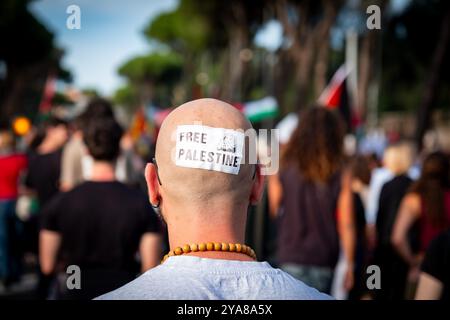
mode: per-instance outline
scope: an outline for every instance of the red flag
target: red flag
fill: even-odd
[[[347,125],[347,130],[351,130],[355,126],[354,117],[353,111],[351,106],[349,96],[347,91],[346,80],[350,72],[346,66],[342,65],[335,73],[332,78],[330,82],[318,99],[318,103],[323,106],[330,109],[338,109],[343,118]]]
[[[349,70],[343,64],[335,73],[332,78],[330,82],[320,96],[318,100],[319,104],[329,108],[333,109],[339,106],[346,78],[349,74]]]

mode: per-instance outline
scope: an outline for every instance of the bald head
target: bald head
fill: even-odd
[[[255,165],[242,162],[239,166],[237,174],[223,172],[198,168],[186,167],[176,165],[175,158],[177,128],[184,125],[198,125],[210,127],[245,131],[252,128],[248,120],[234,107],[224,102],[214,99],[199,99],[184,104],[172,111],[162,124],[157,140],[155,157],[157,161],[159,177],[162,185],[160,189],[162,197],[178,203],[197,202],[206,204],[217,199],[236,202],[248,202],[253,180]]]

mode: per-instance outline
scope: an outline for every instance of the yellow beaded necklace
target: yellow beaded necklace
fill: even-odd
[[[186,254],[192,252],[216,251],[231,252],[235,252],[245,254],[254,259],[257,260],[254,250],[250,247],[244,244],[235,243],[231,243],[207,242],[209,243],[191,244],[187,244],[182,247],[177,247],[173,250],[168,252],[164,257],[160,263],[164,263],[167,258],[171,256]]]

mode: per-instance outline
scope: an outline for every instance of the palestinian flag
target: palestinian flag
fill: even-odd
[[[346,82],[346,80],[350,72],[346,66],[342,65],[336,72],[333,76],[330,82],[318,99],[318,103],[323,106],[330,109],[335,109],[339,111],[343,118],[346,124],[349,131],[353,128],[353,114],[348,92]]]
[[[267,119],[276,117],[278,114],[278,105],[276,100],[273,96],[269,96],[262,99],[250,102],[244,103],[242,109],[244,114],[250,121],[255,122],[261,121]]]

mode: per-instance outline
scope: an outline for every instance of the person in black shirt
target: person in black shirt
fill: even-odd
[[[59,190],[59,180],[61,163],[62,148],[68,137],[67,123],[56,118],[52,118],[46,121],[35,139],[37,145],[35,149],[30,152],[29,157],[29,162],[28,173],[25,182],[27,188],[35,193],[41,207],[43,207]],[[38,137],[42,135],[42,139]]]
[[[349,160],[349,169],[352,175],[351,186],[353,197],[353,207],[355,222],[355,254],[354,277],[354,286],[348,293],[348,299],[353,300],[359,300],[367,293],[366,274],[368,254],[367,227],[365,215],[365,206],[368,187],[370,183],[371,173],[368,160],[365,156],[357,155]]]
[[[415,300],[450,300],[450,229],[437,237],[431,242],[426,252],[425,258],[422,264]]]
[[[51,117],[43,122],[37,130],[29,146],[29,152],[28,156],[29,162],[28,170],[25,181],[25,194],[31,195],[37,199],[39,209],[35,214],[31,214],[29,218],[24,223],[23,228],[23,251],[38,255],[38,245],[39,229],[41,214],[41,210],[49,201],[54,196],[59,192],[59,180],[61,164],[62,149],[68,137],[67,123],[59,118]],[[43,298],[48,287],[48,279],[41,273],[39,273],[39,280],[36,294],[38,298]]]
[[[159,220],[143,193],[134,190],[115,180],[114,162],[119,153],[119,143],[122,133],[120,126],[113,119],[93,120],[85,129],[84,138],[89,152],[94,159],[92,178],[66,193],[59,194],[43,209],[40,239],[40,260],[42,272],[47,275],[55,274],[59,280],[50,296],[51,298],[66,299],[78,298],[89,299],[119,287],[133,279],[139,272],[154,267],[160,260],[160,250]],[[77,265],[81,271],[81,290],[67,290],[66,281],[66,270],[69,265]],[[138,251],[140,255],[141,269],[135,258]]]
[[[394,175],[392,179],[384,184],[380,193],[376,225],[376,236],[377,240],[374,252],[374,259],[373,263],[379,266],[383,275],[381,289],[374,291],[375,300],[404,300],[407,287],[408,266],[399,255],[391,244],[391,239],[394,225],[401,202],[413,181],[408,177],[407,173],[412,163],[412,151],[407,143],[400,143],[391,147],[392,151],[390,160],[387,166]]]

